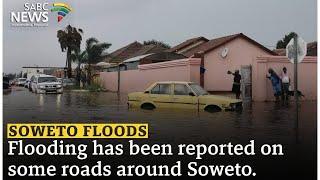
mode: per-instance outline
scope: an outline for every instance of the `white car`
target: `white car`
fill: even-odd
[[[54,76],[39,74],[41,75],[37,75],[31,78],[32,79],[31,84],[31,86],[32,92],[37,93],[63,93],[63,87],[61,83],[59,82],[58,81],[56,77]]]
[[[26,78],[18,78],[16,85],[19,86],[24,86],[26,82]]]

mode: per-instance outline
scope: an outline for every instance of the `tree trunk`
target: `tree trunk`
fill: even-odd
[[[81,64],[82,63],[78,62],[77,73],[77,82],[80,86],[81,75],[81,71],[80,68]]]
[[[88,78],[87,76],[88,83],[87,81],[88,85],[91,85],[91,65],[89,62],[88,67]]]
[[[72,73],[71,60],[70,55],[71,57],[71,50],[72,49],[68,48],[67,53],[67,77],[70,78],[72,77]]]

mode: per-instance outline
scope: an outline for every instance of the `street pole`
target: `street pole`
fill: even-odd
[[[294,58],[294,91],[295,99],[295,103],[298,104],[298,86],[297,88],[298,84],[298,44],[297,39],[298,41],[298,37],[295,33],[294,40],[294,51],[295,49]]]
[[[294,88],[295,106],[295,115],[296,123],[295,127],[296,131],[296,143],[299,143],[299,129],[298,131],[299,123],[299,118],[298,101],[298,68],[298,37],[296,33],[294,36]]]
[[[119,96],[120,92],[120,64],[118,64],[118,82],[117,93]]]

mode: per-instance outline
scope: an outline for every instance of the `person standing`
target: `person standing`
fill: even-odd
[[[287,68],[285,67],[284,66],[282,72],[281,76],[282,90],[282,97],[283,101],[288,101],[289,97],[289,92],[290,80],[289,76],[287,72]]]
[[[267,78],[271,80],[272,85],[274,93],[274,95],[276,99],[276,101],[279,101],[279,96],[281,96],[281,81],[280,77],[276,74],[274,70],[270,68],[268,71],[269,75],[267,75]]]
[[[236,99],[240,99],[240,95],[241,91],[240,92],[241,82],[241,76],[239,72],[239,70],[237,70],[233,73],[230,71],[228,71],[228,74],[232,74],[234,77],[233,81],[232,92],[235,93],[236,97]]]

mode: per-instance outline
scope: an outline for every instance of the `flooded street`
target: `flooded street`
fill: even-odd
[[[276,140],[280,142],[295,143],[297,134],[302,142],[309,141],[316,138],[316,102],[302,102],[299,117],[298,131],[296,131],[296,124],[294,104],[286,106],[272,102],[257,102],[246,106],[242,113],[232,112],[226,112],[212,113],[183,110],[159,109],[152,111],[136,109],[130,110],[127,107],[127,98],[125,94],[119,96],[115,93],[103,92],[98,93],[86,92],[65,92],[62,94],[34,94],[23,88],[16,88],[10,93],[3,96],[4,117],[5,123],[18,123],[31,122],[35,123],[58,122],[64,123],[73,122],[88,122],[92,123],[97,122],[101,123],[116,122],[144,122],[149,123],[150,133],[150,138],[156,137],[159,140],[179,140],[183,141],[200,142],[209,140],[245,140],[253,138],[263,141],[272,141]]]
[[[251,140],[255,140],[256,144],[270,143],[283,144],[285,153],[285,157],[274,157],[275,159],[268,157],[255,157],[243,159],[239,158],[222,158],[220,162],[245,162],[255,165],[259,174],[267,174],[272,177],[277,175],[281,171],[283,177],[295,171],[304,178],[307,173],[310,177],[316,176],[316,141],[317,125],[316,102],[301,102],[298,124],[296,121],[294,104],[286,106],[272,102],[255,102],[250,105],[246,104],[242,113],[234,112],[228,112],[210,113],[185,110],[159,109],[152,111],[136,109],[129,110],[126,103],[127,99],[125,94],[119,96],[115,93],[105,92],[96,93],[88,92],[76,92],[66,91],[62,94],[55,94],[41,95],[32,93],[23,88],[14,88],[12,92],[3,96],[4,123],[78,123],[82,122],[91,123],[108,123],[112,122],[129,123],[137,123],[141,122],[149,124],[149,138],[135,141],[148,144],[161,143],[169,143],[173,144],[184,143],[203,144],[232,142],[237,143],[247,143]],[[75,157],[63,157],[63,160],[51,157],[37,157],[34,162],[61,163],[75,163]],[[31,163],[30,159],[23,157],[12,157],[5,155],[4,163],[22,162],[26,164]],[[110,157],[105,157],[105,162],[136,162],[134,157],[128,157],[120,159],[116,156],[112,161]],[[173,162],[182,157],[159,158],[155,157],[154,162]],[[68,139],[67,142],[79,143],[90,141],[86,139]],[[141,157],[139,161],[150,163],[152,158]],[[126,142],[126,140],[101,140],[99,142]],[[50,142],[42,138],[41,140],[26,140],[32,143],[41,142]],[[99,157],[92,157],[89,162],[94,162]],[[7,144],[4,144],[4,152],[7,153]],[[297,168],[307,168],[298,173]],[[284,173],[282,167],[288,167]],[[209,157],[207,161],[213,161]],[[215,162],[219,161],[216,157]]]

